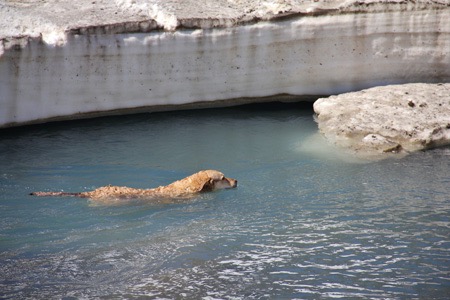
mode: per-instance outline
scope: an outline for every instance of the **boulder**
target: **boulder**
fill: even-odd
[[[415,84],[393,85],[376,87],[356,92],[347,93],[318,99],[314,104],[314,109],[320,132],[332,143],[361,157],[380,158],[391,156],[402,156],[410,152],[442,146],[450,144],[450,83],[436,84],[413,83]]]

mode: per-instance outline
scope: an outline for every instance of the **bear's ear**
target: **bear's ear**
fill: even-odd
[[[210,180],[205,180],[205,181],[202,186],[200,190],[200,192],[205,192],[212,191],[214,188],[214,180],[212,179],[208,179]]]

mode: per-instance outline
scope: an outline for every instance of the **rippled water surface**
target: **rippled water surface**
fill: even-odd
[[[319,299],[333,298],[356,299],[448,299],[450,292],[450,148],[417,153],[403,159],[367,163],[352,160],[327,147],[318,136],[311,110],[288,107],[254,107],[138,115],[53,124],[0,131],[0,298],[24,299],[75,298],[260,299]],[[201,169],[217,169],[240,181],[237,189],[203,194],[185,203],[163,204],[130,202],[115,206],[96,205],[85,199],[69,198],[36,198],[28,195],[32,190],[84,191],[108,184],[147,188],[167,184]]]

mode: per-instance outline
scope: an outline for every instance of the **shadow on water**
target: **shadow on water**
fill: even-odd
[[[104,298],[275,299],[298,298],[393,299],[416,298],[446,299],[450,288],[449,275],[450,180],[448,148],[416,153],[400,160],[358,163],[328,147],[317,133],[312,108],[291,104],[256,106],[132,115],[25,127],[0,131],[0,292],[0,298]],[[201,194],[187,202],[172,204],[134,202],[116,206],[95,205],[86,199],[72,198],[32,198],[27,193],[39,190],[85,191],[109,184],[146,188],[165,185],[201,169],[217,169],[240,181],[237,189]]]

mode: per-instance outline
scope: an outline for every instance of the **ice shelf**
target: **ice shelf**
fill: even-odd
[[[24,3],[10,0],[0,4],[0,127],[5,127],[56,120],[139,111],[232,105],[250,102],[264,101],[282,95],[298,96],[338,94],[380,85],[419,82],[450,82],[450,0],[396,1],[376,0],[358,1],[343,0],[315,1],[242,1],[238,0],[192,1],[119,0],[113,1],[29,1]]]

